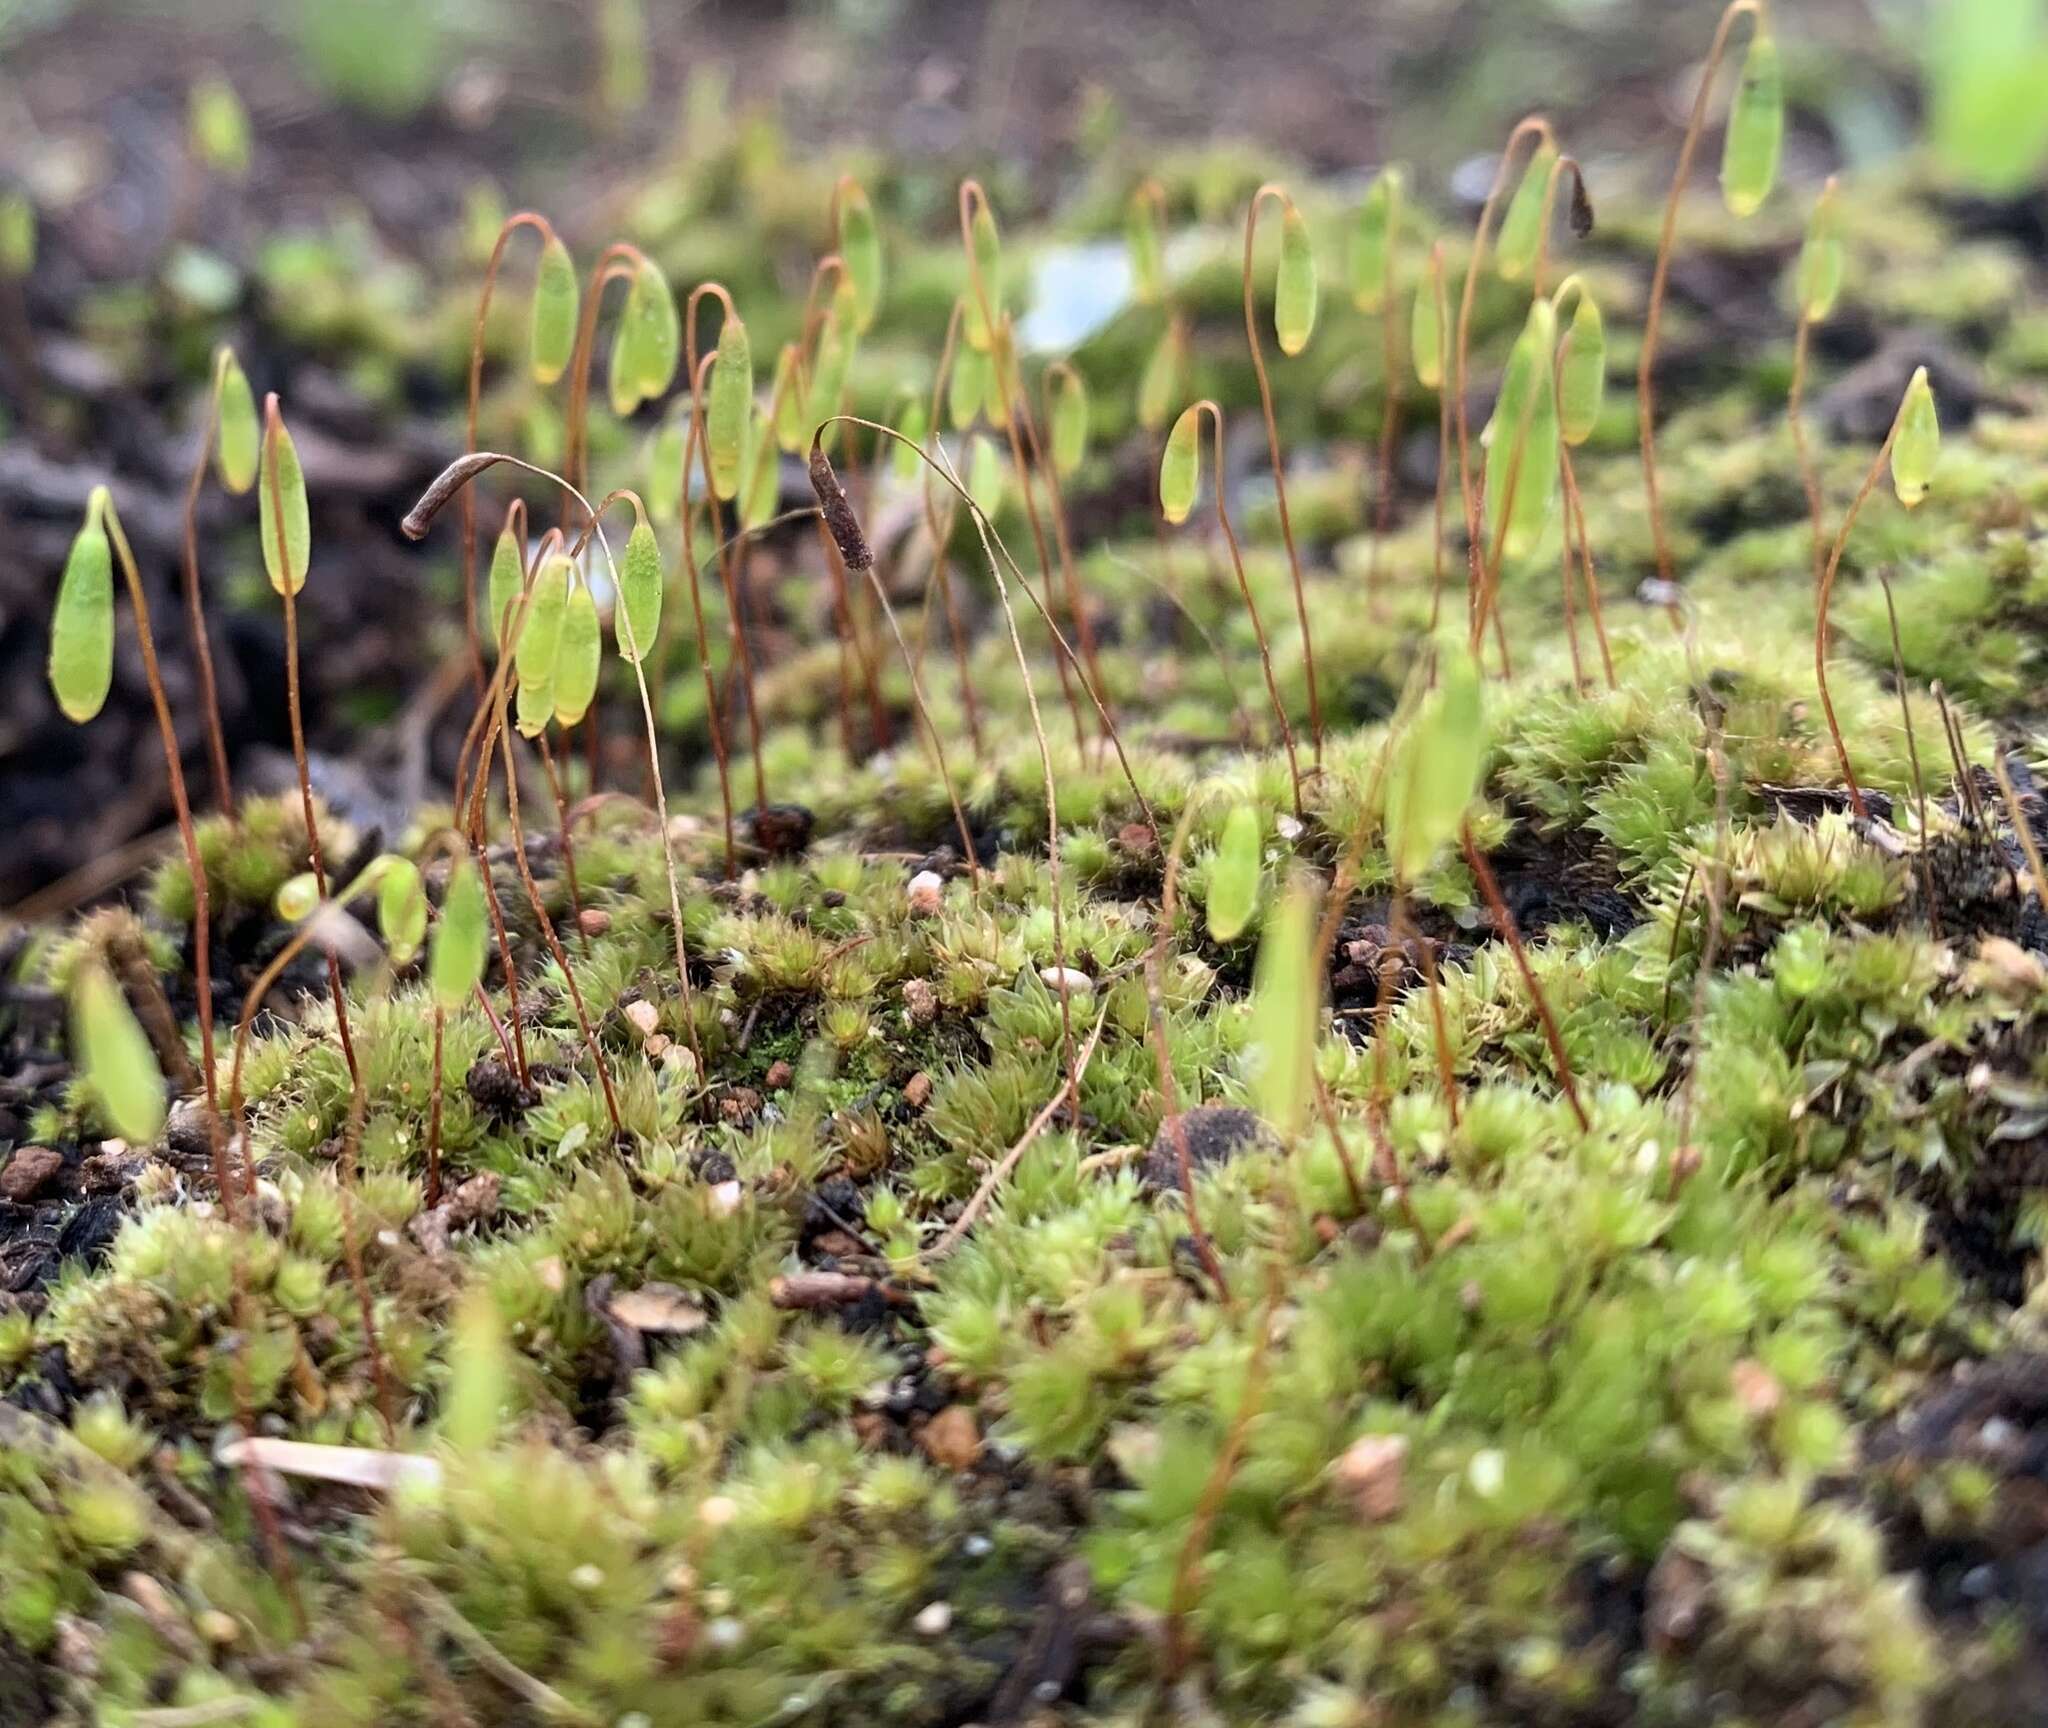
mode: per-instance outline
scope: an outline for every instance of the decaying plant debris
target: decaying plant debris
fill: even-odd
[[[267,791],[202,741],[214,774],[131,895],[9,934],[0,1034],[0,1719],[105,1725],[1265,1720],[1320,1725],[2032,1720],[2048,1650],[2048,1354],[2035,1295],[2048,1206],[2048,897],[2038,739],[2048,318],[2017,242],[1973,237],[1930,174],[1780,184],[1780,21],[1735,0],[1716,46],[1744,45],[1718,204],[1685,168],[1724,113],[1704,83],[1666,205],[1589,179],[1549,119],[1516,127],[1474,235],[1390,171],[1362,197],[1221,150],[1123,180],[1074,221],[1127,239],[1133,300],[1068,356],[1019,336],[1030,260],[1056,240],[969,180],[936,226],[837,170],[817,176],[820,251],[796,288],[669,276],[679,239],[649,215],[629,244],[518,212],[481,240],[490,282],[448,281],[449,464],[405,522],[419,572],[456,572],[433,628],[443,665],[409,797],[354,797],[305,740],[299,694],[337,583],[289,392],[260,397],[224,346],[195,381],[218,476],[259,547],[236,596],[276,617],[284,769]],[[100,713],[149,605],[115,491],[95,493],[54,600],[51,682],[70,720]],[[211,670],[172,699],[144,647],[167,742],[221,739]],[[191,617],[225,612],[222,539],[188,528]],[[503,264],[526,229],[542,242],[530,289]]]

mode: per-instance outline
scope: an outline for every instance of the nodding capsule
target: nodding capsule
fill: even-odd
[[[818,440],[814,437],[809,456],[809,476],[824,522],[849,570],[867,570],[873,563],[873,554],[845,491]]]

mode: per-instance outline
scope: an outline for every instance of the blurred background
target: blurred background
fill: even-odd
[[[1223,251],[1247,190],[1269,173],[1323,186],[1333,210],[1387,160],[1406,162],[1420,201],[1445,219],[1470,220],[1508,126],[1537,107],[1558,121],[1606,212],[1655,209],[1720,7],[1706,0],[806,0],[187,0],[0,0],[0,692],[0,908],[150,841],[165,817],[162,775],[132,642],[124,630],[111,710],[83,732],[58,723],[41,680],[49,594],[88,489],[111,479],[159,594],[173,704],[192,714],[175,590],[181,499],[199,440],[212,345],[233,341],[257,389],[284,392],[317,514],[309,717],[338,775],[416,744],[406,708],[440,660],[456,591],[446,546],[429,562],[397,540],[397,516],[456,445],[469,324],[482,260],[506,211],[544,209],[583,258],[617,234],[639,240],[681,284],[720,274],[747,307],[802,298],[837,173],[861,174],[898,249],[930,243],[925,299],[914,255],[904,262],[899,355],[934,348],[956,272],[944,250],[959,176],[981,175],[1007,225],[1041,223],[1114,244],[1122,202],[1140,175],[1157,172]],[[1784,210],[1804,209],[1824,173],[1930,162],[1959,225],[2040,251],[2048,240],[2040,171],[2048,129],[2048,0],[1806,0],[1778,7],[1789,103]],[[247,510],[208,487],[199,516],[238,775],[261,791],[284,739],[277,621],[260,585]],[[547,450],[546,407],[526,392],[501,410],[529,450]],[[517,322],[527,264],[505,307]]]

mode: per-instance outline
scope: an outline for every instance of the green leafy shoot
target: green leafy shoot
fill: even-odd
[[[143,1147],[155,1141],[165,1124],[166,1106],[164,1081],[148,1038],[112,975],[96,960],[79,967],[72,1000],[72,1043],[76,1066],[96,1097],[104,1123],[133,1147]]]
[[[75,537],[62,574],[52,615],[48,663],[48,679],[62,713],[75,724],[90,721],[101,711],[111,687],[115,628],[112,548],[103,521],[107,495],[104,487],[96,487],[88,500],[85,522]]]
[[[1207,931],[1215,942],[1234,941],[1250,923],[1257,902],[1262,872],[1261,829],[1257,810],[1249,803],[1240,803],[1230,810],[1207,876],[1206,911]]]

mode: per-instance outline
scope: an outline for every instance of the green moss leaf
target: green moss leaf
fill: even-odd
[[[167,1116],[164,1083],[148,1038],[116,982],[96,960],[80,967],[72,1001],[73,1057],[97,1098],[105,1123],[133,1146],[144,1147],[156,1140]]]
[[[74,539],[61,578],[51,620],[48,671],[50,685],[62,712],[73,722],[84,723],[99,714],[111,687],[115,630],[112,551],[101,517],[101,494],[97,491],[88,506],[87,520]]]

